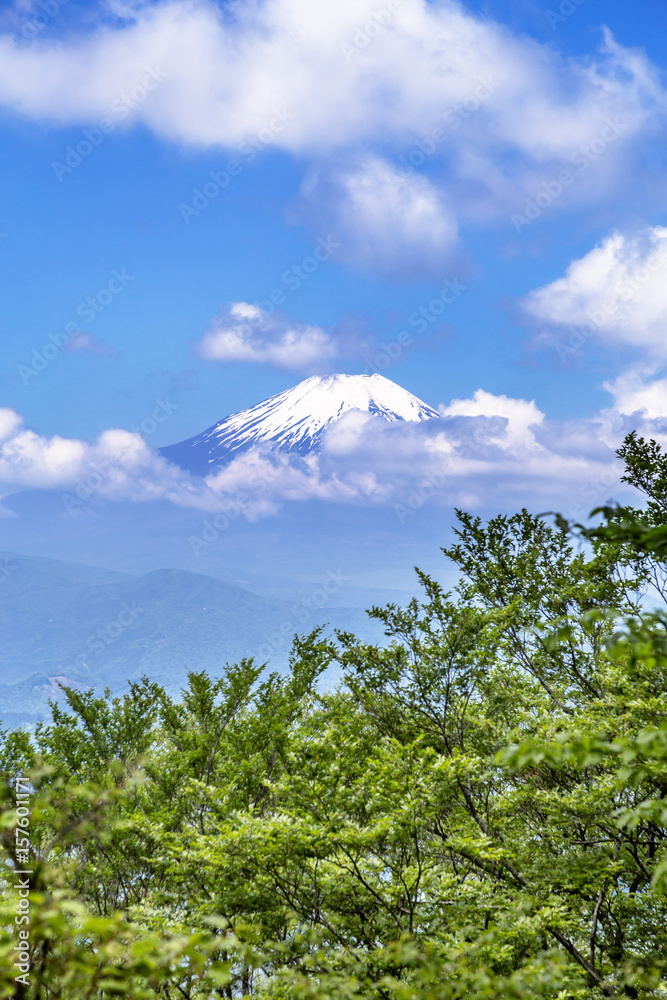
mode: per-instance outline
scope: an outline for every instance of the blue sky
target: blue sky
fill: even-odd
[[[4,494],[27,488],[67,488],[100,450],[99,437],[117,429],[139,433],[160,400],[170,400],[169,415],[146,435],[149,449],[179,440],[316,372],[371,370],[403,330],[413,339],[382,372],[442,411],[455,436],[466,421],[505,420],[507,434],[485,468],[451,467],[458,486],[445,500],[485,504],[505,483],[511,497],[547,495],[550,488],[594,479],[613,467],[613,448],[632,425],[660,437],[667,418],[662,330],[667,319],[665,141],[667,17],[659,0],[474,2],[260,0],[230,4],[190,0],[90,3],[18,0],[3,5],[0,17],[1,271],[3,279],[1,405],[6,427],[0,470]],[[262,307],[278,289],[281,313],[241,327],[229,315],[233,303]],[[335,249],[303,281],[284,281],[312,255],[320,239]],[[123,476],[132,478],[127,439],[105,439]],[[231,162],[237,165],[223,190],[209,184]],[[448,286],[457,290],[435,317],[432,305]],[[630,303],[614,288],[628,277],[635,282]],[[612,297],[610,311],[589,330],[585,325]],[[535,467],[524,484],[525,448]],[[432,474],[417,460],[416,477]],[[288,334],[300,350],[284,351]],[[211,197],[193,201],[208,183]],[[428,322],[409,321],[424,308]],[[118,486],[124,500],[138,489]]]

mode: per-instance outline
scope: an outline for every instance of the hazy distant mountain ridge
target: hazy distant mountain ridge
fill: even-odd
[[[333,375],[322,377],[315,376],[250,408],[227,417],[193,438],[161,449],[161,453],[169,460],[196,475],[206,475],[227,462],[238,452],[256,446],[305,454],[319,451],[324,433],[330,425],[352,409],[380,417],[389,422],[427,420],[439,416],[439,412],[384,376],[374,375]]]
[[[32,558],[0,553],[3,577],[0,583],[0,726],[30,721],[47,711],[47,699],[59,695],[58,682],[101,689],[108,685],[114,692],[144,674],[174,690],[184,683],[188,669],[218,672],[225,664],[253,654],[259,662],[269,661],[273,670],[285,666],[293,633],[308,632],[320,623],[361,632],[366,636],[378,631],[360,609],[322,605],[318,599],[287,602],[262,597],[210,576],[175,569],[159,570],[137,576],[50,559]]]

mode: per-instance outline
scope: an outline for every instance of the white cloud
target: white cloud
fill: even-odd
[[[457,224],[441,193],[429,180],[417,173],[403,175],[396,166],[377,156],[367,156],[354,167],[339,170],[324,178],[313,175],[303,187],[307,202],[318,201],[327,206],[326,211],[342,245],[340,255],[362,266],[369,266],[386,271],[404,273],[409,268],[422,272],[426,269],[441,275],[458,237]],[[332,198],[325,189],[332,188]]]
[[[468,399],[458,399],[439,407],[442,417],[420,422],[397,422],[389,424],[379,418],[350,412],[326,431],[320,455],[300,456],[253,451],[237,456],[228,466],[206,481],[224,506],[238,504],[246,517],[254,518],[274,513],[283,502],[315,500],[334,503],[397,505],[404,512],[418,509],[427,499],[446,508],[455,505],[493,510],[511,510],[523,507],[559,510],[572,519],[585,517],[594,506],[611,500],[632,501],[632,490],[620,482],[623,466],[614,453],[630,429],[667,443],[667,379],[645,373],[628,373],[607,387],[615,403],[589,419],[566,423],[549,419],[533,402],[478,390]]]
[[[194,147],[240,147],[238,158],[243,166],[248,150],[274,146],[297,154],[333,158],[362,150],[395,158],[433,143],[434,129],[444,136],[425,157],[433,166],[430,182],[413,180],[391,192],[389,211],[408,235],[423,228],[423,212],[434,208],[435,252],[451,239],[455,227],[442,205],[443,191],[460,218],[507,210],[569,163],[579,147],[596,139],[608,118],[618,123],[623,136],[605,152],[603,169],[592,169],[577,184],[576,197],[597,197],[621,172],[630,140],[664,109],[665,97],[655,69],[642,53],[620,47],[607,33],[600,52],[591,58],[567,58],[486,18],[475,17],[454,0],[407,0],[378,27],[376,0],[256,0],[227,8],[207,0],[160,0],[123,6],[122,17],[55,37],[39,36],[28,46],[8,33],[0,35],[0,104],[18,114],[55,124],[91,126],[106,116],[118,126],[139,122],[166,139]],[[350,199],[344,212],[357,203],[371,224],[383,229],[368,185],[374,171],[387,190],[392,167],[377,165],[349,181]],[[156,85],[141,97],[142,80],[150,70]],[[133,112],[124,120],[113,109],[119,100]]]
[[[569,339],[579,347],[587,337],[595,337],[607,343],[625,344],[646,349],[651,354],[664,356],[667,352],[667,227],[656,226],[631,236],[615,232],[588,253],[568,266],[565,276],[525,296],[520,304],[530,318],[544,327],[541,339],[551,340],[563,337],[563,328],[569,329]]]
[[[106,430],[92,443],[58,437],[46,438],[23,428],[19,417],[11,410],[0,410],[0,482],[6,487],[59,489],[74,498],[73,505],[95,494],[107,500],[162,501],[252,520],[275,514],[284,502],[314,501],[349,504],[396,504],[404,510],[430,499],[443,506],[475,504],[487,510],[512,509],[523,506],[562,510],[568,517],[584,517],[595,504],[628,494],[620,482],[621,466],[613,453],[630,429],[667,442],[667,379],[649,371],[634,371],[606,386],[615,403],[590,419],[564,424],[549,419],[532,401],[477,390],[470,399],[457,399],[440,408],[441,417],[419,422],[386,423],[381,418],[349,413],[325,433],[321,454],[302,456],[256,449],[236,455],[227,466],[204,480],[189,476],[157,454],[140,435],[117,429]]]
[[[21,426],[22,419],[15,411],[10,408],[0,408],[0,441],[9,437]]]
[[[241,302],[223,308],[196,346],[197,353],[206,360],[221,361],[238,361],[267,364],[292,370],[316,372],[328,368],[340,352],[336,341],[319,327],[290,321],[287,317],[280,313],[265,314],[256,306]]]
[[[622,373],[613,380],[605,383],[604,387],[612,396],[614,404],[601,410],[597,418],[599,429],[599,440],[615,450],[629,432],[634,431],[645,438],[655,440],[667,450],[667,377],[656,368],[636,366]]]
[[[613,396],[615,411],[624,416],[638,415],[641,419],[651,421],[667,421],[667,377],[653,377],[656,373],[654,369],[632,369],[623,373],[612,382],[605,383],[605,387]]]
[[[489,418],[497,418],[495,438],[509,446],[531,449],[537,447],[533,429],[543,424],[545,416],[537,407],[534,402],[521,399],[513,399],[504,395],[495,396],[479,388],[468,400],[454,400],[447,406],[441,406],[440,410],[445,417],[465,416],[470,417],[483,416]]]
[[[292,150],[323,150],[367,138],[419,135],[438,121],[449,107],[470,100],[481,80],[496,77],[499,87],[489,99],[491,131],[496,138],[543,158],[558,155],[590,137],[590,125],[611,114],[627,114],[630,128],[644,120],[646,98],[662,99],[654,70],[639,53],[623,49],[607,37],[604,54],[598,61],[567,61],[525,37],[517,37],[489,19],[476,18],[452,0],[432,4],[419,0],[401,0],[400,9],[360,48],[353,41],[367,28],[379,6],[372,0],[323,0],[315,6],[304,0],[268,0],[236,6],[232,15],[207,0],[165,0],[133,5],[115,25],[101,24],[96,30],[21,47],[10,35],[0,38],[0,94],[4,104],[33,117],[83,124],[109,113],[112,103],[148,67],[159,66],[166,75],[149,99],[137,106],[136,117],[161,134],[192,145],[236,144],[268,125],[277,108],[286,107],[296,118],[276,139],[278,144]],[[357,48],[353,58],[346,58],[345,44]]]
[[[270,455],[257,448],[235,457],[228,466],[207,479],[208,487],[226,503],[236,502],[250,519],[276,511],[281,501],[301,501],[315,499],[333,502],[350,502],[359,498],[359,491],[354,482],[347,482],[335,470],[323,474],[318,455],[298,456],[276,453]]]
[[[72,481],[83,468],[87,451],[86,445],[80,441],[55,436],[48,439],[41,437],[31,430],[22,429],[11,435],[7,436],[0,447],[0,482],[17,483],[23,486],[49,487],[56,486]]]
[[[119,429],[107,429],[92,443],[55,436],[48,438],[22,427],[22,419],[11,410],[0,410],[0,485],[5,493],[13,488],[60,489],[71,493],[74,503],[97,495],[111,499],[126,499],[140,502],[165,499],[181,505],[215,509],[220,504],[207,488],[170,464],[151,448],[140,435]]]
[[[637,503],[637,494],[620,480],[624,466],[614,453],[632,429],[667,448],[667,376],[645,368],[628,372],[603,387],[613,396],[613,404],[587,419],[565,422],[548,418],[533,402],[478,390],[469,398],[438,406],[443,420],[386,426],[380,421],[367,421],[363,435],[347,435],[348,449],[337,449],[335,457],[339,478],[348,483],[343,470],[365,470],[374,476],[376,497],[382,496],[390,503],[408,504],[414,500],[417,510],[426,499],[450,508],[454,504],[470,509],[476,506],[486,511],[512,510],[522,506],[560,511],[570,518],[585,518],[593,507],[611,500]],[[324,475],[328,470],[326,451],[320,461]]]
[[[532,401],[501,396],[478,390],[470,399],[453,401],[449,406],[440,406],[442,418],[418,423],[387,425],[375,418],[342,430],[334,425],[327,434],[317,473],[326,479],[334,470],[341,481],[350,486],[353,476],[364,474],[372,478],[373,489],[365,501],[397,503],[404,512],[419,508],[426,499],[442,505],[478,506],[488,510],[508,509],[539,504],[574,517],[585,516],[594,504],[621,494],[620,465],[613,452],[623,438],[617,426],[607,442],[600,439],[604,430],[598,418],[583,422],[563,435],[563,428],[548,420]]]
[[[323,444],[325,454],[334,456],[344,455],[355,448],[364,438],[368,430],[368,423],[376,418],[366,411],[352,409],[344,413],[341,418],[331,424],[327,431]]]

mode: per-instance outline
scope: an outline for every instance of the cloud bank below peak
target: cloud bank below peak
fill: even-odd
[[[584,517],[595,503],[622,497],[621,466],[613,452],[631,429],[667,443],[667,399],[663,378],[631,371],[607,386],[615,403],[587,420],[565,423],[549,419],[533,401],[476,391],[470,399],[458,399],[439,407],[440,416],[417,422],[386,423],[381,417],[349,411],[326,431],[320,454],[293,455],[258,446],[236,456],[225,467],[205,478],[191,476],[152,450],[140,435],[117,429],[106,430],[93,443],[57,437],[47,439],[24,427],[20,417],[11,409],[0,410],[0,483],[5,494],[20,489],[61,490],[65,512],[75,513],[91,500],[145,502],[160,501],[226,516],[233,512],[251,520],[276,514],[284,503],[312,500],[336,504],[393,505],[407,517],[428,500],[448,508],[454,505],[491,511],[525,506],[542,509],[560,509],[569,517]]]

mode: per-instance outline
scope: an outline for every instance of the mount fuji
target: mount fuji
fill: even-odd
[[[328,427],[349,411],[356,410],[380,417],[391,423],[398,421],[421,421],[439,417],[438,411],[382,375],[339,375],[315,376],[252,407],[227,417],[198,435],[182,442],[160,449],[162,455],[190,473],[201,476],[214,472],[229,461],[236,453],[258,446],[305,455],[320,450],[323,436]]]

